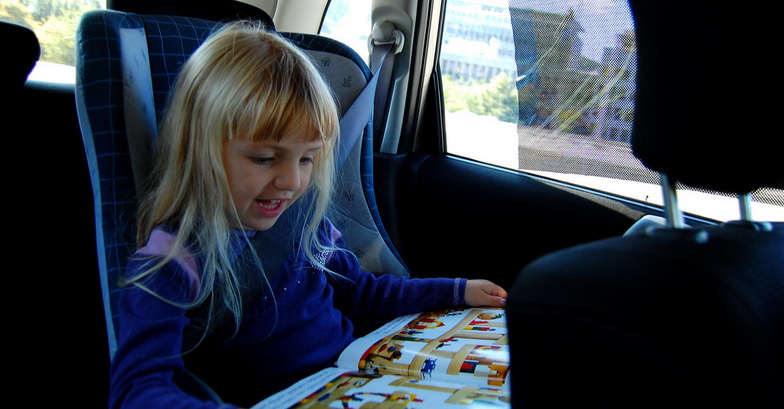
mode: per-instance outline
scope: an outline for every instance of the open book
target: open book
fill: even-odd
[[[252,409],[324,408],[353,409],[428,409],[451,408],[459,409],[510,408],[509,378],[509,357],[505,314],[503,309],[482,307],[435,311],[399,317],[349,345],[340,356],[335,367],[325,369],[258,403]]]

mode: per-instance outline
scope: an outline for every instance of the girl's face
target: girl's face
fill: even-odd
[[[302,131],[286,132],[280,142],[273,141],[253,142],[237,138],[224,142],[223,151],[223,160],[230,186],[231,197],[236,208],[243,228],[262,231],[271,228],[282,213],[300,197],[308,187],[313,169],[313,160],[322,148],[322,143],[319,139],[314,141],[309,133]]]

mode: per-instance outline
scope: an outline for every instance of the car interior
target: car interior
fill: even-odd
[[[44,52],[35,32],[23,24],[2,20],[5,96],[2,127],[8,143],[13,234],[22,233],[10,256],[26,260],[11,273],[7,306],[14,364],[12,369],[28,399],[106,408],[108,369],[115,346],[113,304],[116,282],[135,243],[134,209],[137,185],[149,169],[149,150],[171,85],[183,61],[217,27],[230,20],[252,19],[281,34],[311,55],[335,93],[341,113],[340,177],[334,219],[367,270],[415,277],[485,277],[509,290],[507,313],[511,344],[513,407],[781,407],[784,399],[784,222],[784,175],[773,105],[765,102],[775,80],[773,64],[762,59],[741,60],[773,49],[772,15],[694,2],[629,0],[621,3],[634,27],[634,107],[626,148],[661,191],[661,204],[627,197],[598,188],[555,178],[548,173],[496,165],[457,152],[448,136],[451,117],[445,96],[451,91],[445,56],[451,51],[441,37],[460,26],[449,21],[451,7],[466,7],[470,19],[479,0],[375,0],[368,2],[367,49],[359,50],[325,33],[329,9],[360,7],[349,2],[290,0],[166,0],[146,1],[108,0],[103,8],[82,14],[72,35],[75,41],[73,82],[52,82],[31,75]],[[547,141],[551,122],[567,115],[566,110],[538,123],[524,115],[532,78],[527,70],[524,30],[518,29],[512,42],[518,66],[512,66],[514,154],[522,167],[526,151],[521,134],[535,128]],[[486,9],[501,10],[540,31],[545,18],[569,19],[570,13],[530,12],[532,5],[559,3],[540,0],[487,1]],[[684,208],[688,189],[715,194],[734,203],[738,215],[722,221]],[[282,239],[268,251],[277,255],[301,222],[292,216],[275,228]],[[777,217],[756,219],[751,202],[770,195]],[[194,378],[193,388],[213,400],[209,386]],[[471,136],[489,146],[493,128]],[[539,92],[537,114],[547,96]],[[589,26],[572,26],[583,36]]]

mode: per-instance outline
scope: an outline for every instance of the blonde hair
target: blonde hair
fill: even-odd
[[[231,250],[232,233],[241,223],[231,198],[222,152],[225,140],[239,138],[252,141],[279,140],[292,128],[303,129],[324,145],[313,161],[313,170],[308,190],[311,195],[308,220],[301,239],[301,248],[311,263],[326,268],[314,254],[332,249],[318,241],[317,230],[329,207],[334,173],[333,149],[339,132],[339,116],[333,95],[317,69],[305,53],[283,38],[251,23],[243,22],[226,25],[207,39],[186,62],[175,83],[156,145],[156,158],[151,180],[152,184],[138,210],[137,244],[143,247],[156,226],[167,225],[177,230],[176,239],[168,254],[125,283],[144,287],[144,280],[178,255],[182,249],[198,249],[201,261],[199,293],[187,307],[196,307],[212,295],[230,310],[238,327],[242,305],[239,279]],[[261,270],[260,260],[254,256]]]

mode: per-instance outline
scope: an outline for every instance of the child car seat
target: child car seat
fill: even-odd
[[[115,330],[115,297],[118,279],[124,271],[127,258],[135,249],[135,209],[137,198],[137,185],[150,169],[149,151],[171,87],[184,61],[222,23],[193,17],[165,15],[147,15],[107,10],[89,12],[84,16],[77,33],[77,107],[93,188],[99,267],[104,298],[110,357],[116,349]],[[343,158],[338,170],[335,213],[329,216],[343,234],[347,245],[359,258],[363,268],[374,273],[409,274],[386,234],[375,206],[372,184],[372,129],[368,117],[355,128],[358,135],[342,134],[339,150]],[[312,56],[333,90],[342,114],[346,114],[371,77],[371,73],[364,61],[351,49],[334,40],[315,35],[291,33],[280,33]],[[280,228],[281,242],[294,242],[291,230]],[[341,121],[342,133],[352,128]],[[282,220],[281,225],[293,222]]]

